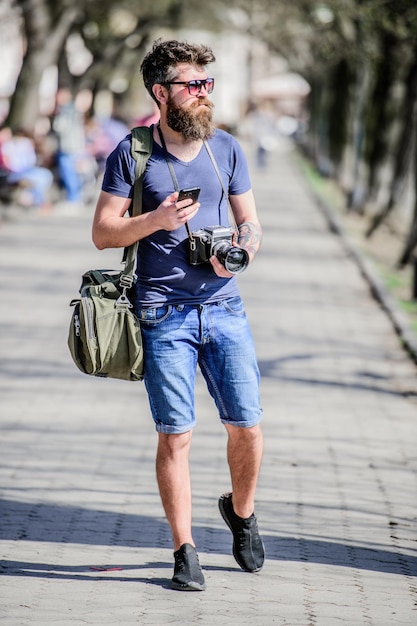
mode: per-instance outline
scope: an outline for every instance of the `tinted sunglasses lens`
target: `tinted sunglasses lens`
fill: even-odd
[[[207,93],[212,93],[214,84],[214,79],[208,79],[206,80],[201,80],[189,81],[188,84],[189,93],[194,96],[200,94],[203,87],[206,89]]]
[[[189,81],[188,84],[188,90],[191,96],[192,95],[197,95],[200,93],[202,85],[201,86],[201,81]]]

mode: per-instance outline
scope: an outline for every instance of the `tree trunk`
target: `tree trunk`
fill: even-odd
[[[413,215],[406,243],[397,264],[397,268],[402,268],[410,262],[417,243],[417,194],[415,194],[415,199]],[[414,188],[417,189],[417,131],[416,133],[417,124],[414,127]]]
[[[329,154],[332,164],[332,169],[338,179],[344,150],[347,140],[348,115],[349,103],[349,93],[351,88],[352,74],[347,59],[342,59],[336,66],[332,73],[330,85],[330,98],[328,114],[329,120]]]
[[[386,204],[379,213],[374,216],[366,232],[366,237],[371,237],[376,230],[385,220],[390,214],[402,195],[404,184],[410,167],[412,148],[412,140],[416,126],[417,106],[417,46],[414,51],[414,57],[407,76],[406,83],[406,91],[404,99],[403,112],[399,117],[402,119],[402,130],[395,159],[394,172],[391,188],[390,196]]]
[[[18,78],[15,91],[11,99],[9,113],[5,123],[14,129],[23,128],[32,132],[39,115],[40,108],[39,87],[45,69],[50,66],[56,65],[60,53],[64,46],[69,32],[79,12],[78,8],[73,6],[63,10],[57,23],[53,24],[47,3],[43,0],[28,0],[20,2],[24,23],[24,28],[27,48],[23,59],[22,68]]]
[[[309,126],[306,150],[308,156],[313,162],[322,176],[328,176],[330,173],[329,164],[328,131],[328,107],[327,102],[329,91],[327,86],[323,80],[318,76],[314,76],[309,78],[311,89],[309,96],[309,114],[310,112]]]
[[[381,37],[380,46],[380,59],[375,68],[376,79],[369,102],[368,112],[366,118],[366,132],[365,143],[366,159],[369,165],[368,186],[368,196],[373,197],[377,194],[379,166],[386,156],[388,149],[388,131],[392,118],[392,95],[391,91],[398,68],[394,67],[397,60],[394,53],[399,41],[393,34],[385,32]]]
[[[370,62],[363,45],[364,34],[360,21],[356,21],[356,42],[358,51],[355,71],[356,75],[351,107],[352,157],[350,180],[350,190],[347,195],[347,210],[353,210],[361,213],[364,207],[365,193],[364,158],[363,152],[364,134],[364,114],[369,95],[369,87],[371,71]]]

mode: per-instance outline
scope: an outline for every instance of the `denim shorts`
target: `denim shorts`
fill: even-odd
[[[252,427],[260,422],[262,411],[260,407],[259,388],[259,373],[253,341],[241,298],[235,297],[218,302],[201,305],[171,305],[153,308],[144,308],[137,311],[141,324],[145,359],[144,366],[145,372],[144,379],[157,432],[172,434],[178,434],[191,430],[196,424],[194,401],[194,391],[197,363],[205,380],[210,394],[214,400],[222,423],[243,427]]]

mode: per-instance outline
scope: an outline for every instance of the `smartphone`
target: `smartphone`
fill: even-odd
[[[200,189],[199,187],[195,187],[193,188],[183,189],[179,191],[179,194],[177,202],[188,198],[192,199],[193,203],[197,202],[200,193]]]

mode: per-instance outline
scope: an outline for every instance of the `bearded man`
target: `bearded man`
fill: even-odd
[[[227,435],[227,458],[230,470],[231,490],[220,497],[218,504],[222,517],[233,534],[233,555],[241,568],[249,572],[259,572],[264,562],[264,549],[254,512],[255,493],[263,449],[259,392],[259,374],[253,341],[236,281],[236,271],[206,241],[212,224],[222,228],[221,233],[238,228],[230,247],[244,249],[248,262],[252,261],[260,246],[261,232],[245,157],[239,143],[229,134],[214,127],[213,105],[208,96],[214,89],[214,78],[208,76],[206,66],[216,60],[210,47],[185,42],[157,40],[143,60],[141,69],[145,86],[160,110],[160,123],[152,127],[153,146],[143,179],[143,208],[141,216],[124,219],[131,205],[136,163],[131,155],[131,135],[127,136],[107,159],[106,169],[93,223],[93,240],[98,249],[129,246],[140,239],[135,297],[135,311],[141,322],[145,360],[144,380],[157,433],[156,473],[161,500],[172,533],[175,564],[171,587],[178,590],[203,591],[206,586],[192,533],[192,498],[189,459],[192,432],[196,424],[194,405],[194,382],[198,364]],[[203,234],[200,245],[209,249],[206,257],[190,263],[190,240],[195,232]],[[191,198],[179,200],[178,189],[197,187],[201,189],[198,202]],[[235,224],[229,224],[229,201]]]

